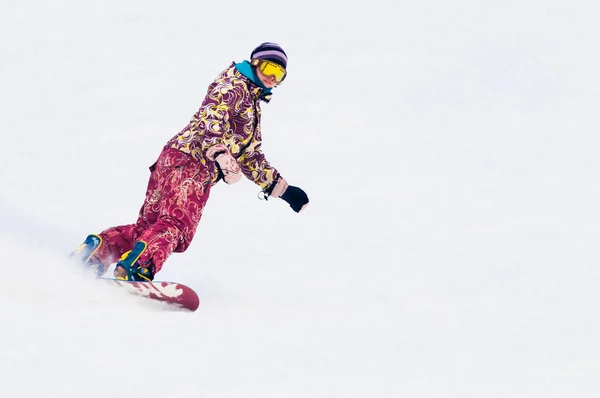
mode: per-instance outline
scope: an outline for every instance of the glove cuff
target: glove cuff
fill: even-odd
[[[288,188],[288,184],[286,180],[282,177],[279,174],[275,179],[272,184],[266,192],[269,196],[277,198],[280,198],[287,189]]]

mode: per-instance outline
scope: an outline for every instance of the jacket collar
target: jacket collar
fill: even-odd
[[[249,61],[245,61],[241,62],[234,65],[237,72],[248,79],[251,84],[251,92],[256,93],[259,99],[264,101],[267,103],[269,102],[272,96],[272,89],[265,87],[259,79]]]

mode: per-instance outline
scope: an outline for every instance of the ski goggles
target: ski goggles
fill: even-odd
[[[280,84],[285,78],[287,74],[286,70],[281,66],[271,61],[258,59],[252,60],[252,65],[255,65],[262,74],[266,76],[273,76],[277,84]]]

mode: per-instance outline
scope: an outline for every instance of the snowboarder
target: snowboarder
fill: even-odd
[[[272,95],[272,89],[283,82],[287,74],[287,55],[278,44],[266,41],[251,51],[250,60],[231,64],[210,84],[202,105],[185,128],[167,142],[157,160],[150,168],[150,176],[145,199],[135,224],[112,227],[98,234],[90,234],[71,255],[100,276],[105,274],[111,265],[115,263],[114,276],[121,280],[151,281],[172,252],[185,252],[192,241],[212,186],[222,180],[229,185],[239,181],[243,175],[261,187],[264,198],[282,198],[296,212],[302,211],[309,203],[308,197],[302,189],[288,184],[278,171],[270,165],[261,149],[261,101],[268,103]]]

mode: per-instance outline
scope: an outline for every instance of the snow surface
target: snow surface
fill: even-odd
[[[317,1],[266,3],[246,1],[0,1],[0,9],[0,397],[174,397],[238,397],[583,398],[600,396],[600,250],[600,170],[599,101],[600,95],[599,6],[593,0]],[[213,191],[195,241],[187,253],[172,256],[158,279],[182,281],[197,290],[203,303],[196,313],[173,313],[122,294],[81,276],[64,258],[90,233],[135,220],[146,186],[148,170],[164,143],[184,126],[201,103],[208,83],[232,61],[246,60],[251,49],[262,41],[278,41],[289,54],[289,76],[263,111],[264,152],[290,182],[307,190],[312,205],[298,216],[283,201],[258,201],[256,186],[247,180],[235,186],[218,185]]]

